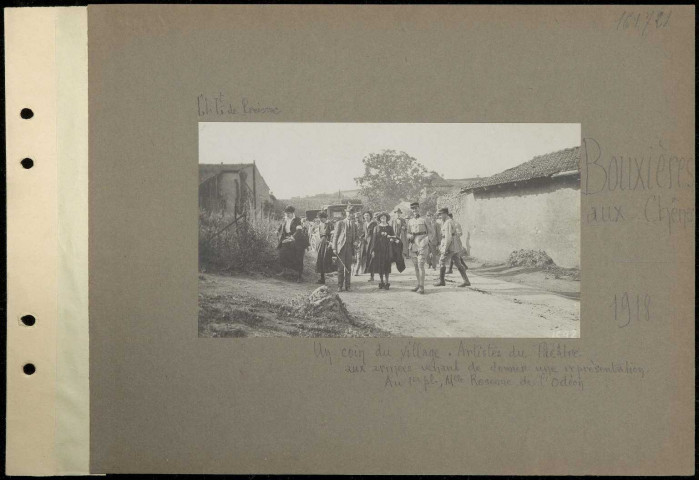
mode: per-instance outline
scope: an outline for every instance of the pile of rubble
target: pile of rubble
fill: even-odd
[[[508,258],[507,265],[511,267],[530,267],[545,268],[555,266],[554,262],[546,252],[542,250],[530,250],[520,249],[520,250],[512,252]]]

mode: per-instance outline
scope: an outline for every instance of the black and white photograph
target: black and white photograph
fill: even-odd
[[[580,338],[580,124],[487,123],[336,123],[200,122],[199,127],[199,305],[199,337],[345,337]]]

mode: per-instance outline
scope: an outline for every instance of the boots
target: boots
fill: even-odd
[[[410,289],[414,292],[418,292],[418,291],[420,288],[419,284],[418,286],[417,286],[412,289]]]
[[[462,287],[471,286],[470,282],[466,273],[466,269],[461,265],[459,265],[459,271],[462,277],[463,281],[463,283],[459,284],[458,287]]]
[[[441,267],[440,270],[440,274],[439,281],[433,285],[436,287],[443,286],[445,286],[446,285],[445,280],[446,267]]]

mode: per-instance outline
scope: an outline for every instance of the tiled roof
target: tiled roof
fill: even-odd
[[[467,178],[463,179],[446,179],[447,184],[451,186],[460,187],[467,187],[481,180],[480,178]]]
[[[246,167],[250,167],[254,164],[199,164],[199,178],[200,184],[223,171],[238,171]]]
[[[430,186],[435,187],[465,187],[470,185],[474,182],[480,180],[480,178],[453,179],[445,179],[438,176],[433,176],[430,183]]]
[[[579,170],[580,147],[570,148],[535,157],[528,161],[517,166],[483,179],[473,184],[463,188],[463,190],[472,190],[490,186],[506,184],[525,181],[537,178],[543,178],[550,177],[558,173]]]

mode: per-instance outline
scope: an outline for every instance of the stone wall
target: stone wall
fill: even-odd
[[[438,199],[438,207],[447,206],[461,224],[463,231],[462,241],[472,257],[491,262],[504,262],[512,251],[523,249],[545,250],[557,265],[564,267],[580,267],[580,191],[578,179],[559,178],[512,187],[494,188],[481,192],[446,195]]]

